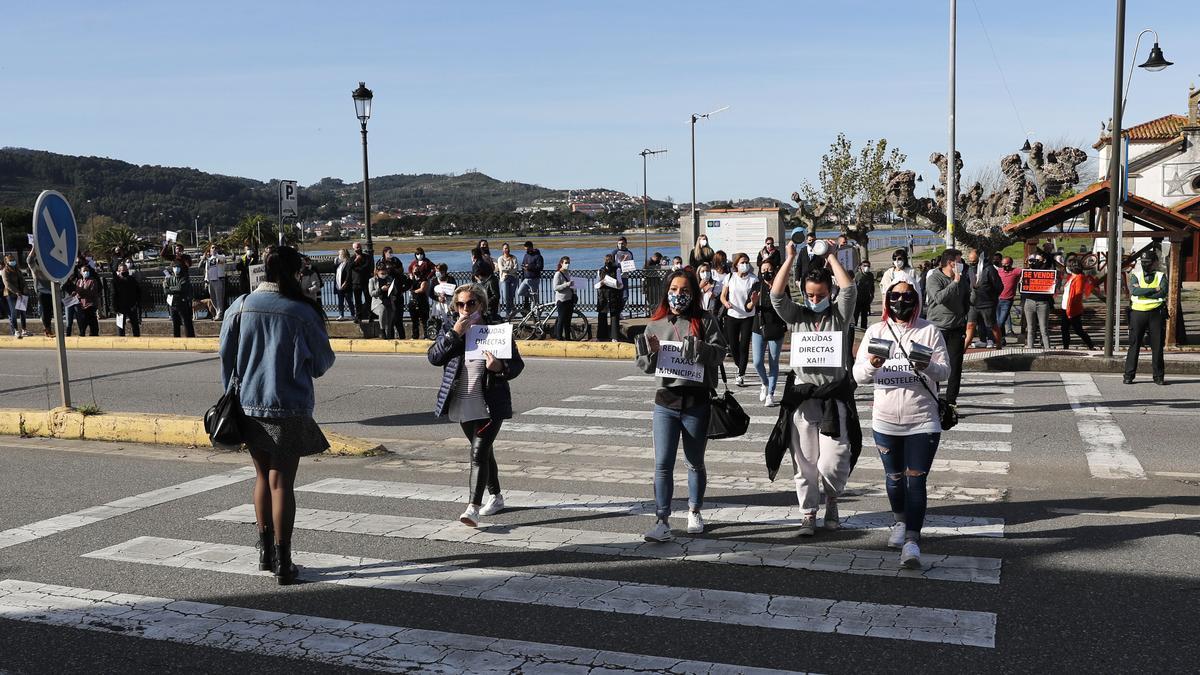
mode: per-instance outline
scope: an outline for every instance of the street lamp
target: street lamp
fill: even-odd
[[[1123,263],[1119,248],[1118,231],[1120,227],[1121,203],[1124,197],[1120,188],[1122,154],[1119,149],[1122,135],[1122,116],[1128,89],[1122,96],[1126,7],[1126,0],[1117,0],[1114,71],[1112,131],[1110,137],[1110,152],[1108,176],[1109,188],[1109,214],[1107,226],[1107,251],[1108,255],[1104,352],[1104,358],[1112,359],[1117,336],[1114,330],[1119,297],[1119,273]],[[1149,32],[1154,34],[1155,41],[1147,61],[1139,66],[1150,71],[1159,71],[1172,64],[1164,58],[1155,30],[1146,29],[1139,33],[1131,63],[1129,80],[1132,81],[1132,61],[1136,61],[1138,47],[1142,36]]]
[[[699,223],[698,212],[696,206],[696,173],[695,150],[695,130],[696,122],[700,119],[707,119],[716,114],[725,110],[729,109],[730,106],[723,106],[723,107],[705,114],[697,114],[693,113],[690,117],[691,131],[691,171],[692,185],[691,208],[693,236],[692,238],[693,242],[699,237]]]
[[[370,218],[369,181],[367,141],[367,123],[371,114],[373,92],[365,87],[365,83],[360,81],[358,88],[351,93],[355,104],[356,114],[361,126],[363,157],[363,206],[364,210],[367,256],[373,259],[373,249]]]
[[[667,153],[667,149],[651,150],[647,148],[638,153],[643,158],[643,222],[644,244],[644,264],[648,262],[649,258],[648,245],[648,213],[647,166],[647,157],[653,155]]]

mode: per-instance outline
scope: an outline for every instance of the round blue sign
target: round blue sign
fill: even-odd
[[[78,248],[77,226],[73,212],[67,200],[59,192],[47,190],[42,192],[35,203],[34,212],[34,243],[37,259],[42,269],[51,280],[61,283],[67,279],[73,271]]]

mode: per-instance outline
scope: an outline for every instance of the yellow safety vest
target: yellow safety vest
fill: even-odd
[[[1131,296],[1131,309],[1135,311],[1151,311],[1157,309],[1165,304],[1165,298],[1151,298],[1144,296]],[[1161,273],[1156,272],[1148,284],[1145,278],[1143,271],[1139,269],[1133,272],[1133,277],[1137,280],[1138,284],[1141,288],[1150,288],[1161,289],[1162,284],[1165,276]]]

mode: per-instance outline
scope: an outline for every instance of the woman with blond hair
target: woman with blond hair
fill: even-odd
[[[515,341],[511,342],[511,357],[502,359],[485,350],[482,359],[468,359],[466,353],[466,335],[472,326],[503,323],[499,317],[487,314],[488,300],[486,291],[479,284],[466,284],[457,287],[454,292],[449,313],[443,321],[441,329],[426,353],[431,365],[442,367],[443,373],[434,411],[436,417],[448,416],[451,421],[459,423],[470,445],[471,468],[479,473],[472,482],[471,492],[466,509],[458,520],[469,527],[477,526],[479,517],[494,515],[504,509],[493,446],[504,419],[512,418],[512,405],[509,381],[519,376],[524,366]],[[491,496],[485,504],[482,500],[485,487]]]

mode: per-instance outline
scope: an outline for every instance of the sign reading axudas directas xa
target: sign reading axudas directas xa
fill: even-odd
[[[59,192],[47,190],[41,193],[35,203],[34,212],[34,245],[38,261],[44,273],[54,282],[61,283],[72,274],[78,250],[77,228],[73,211],[65,198]]]

